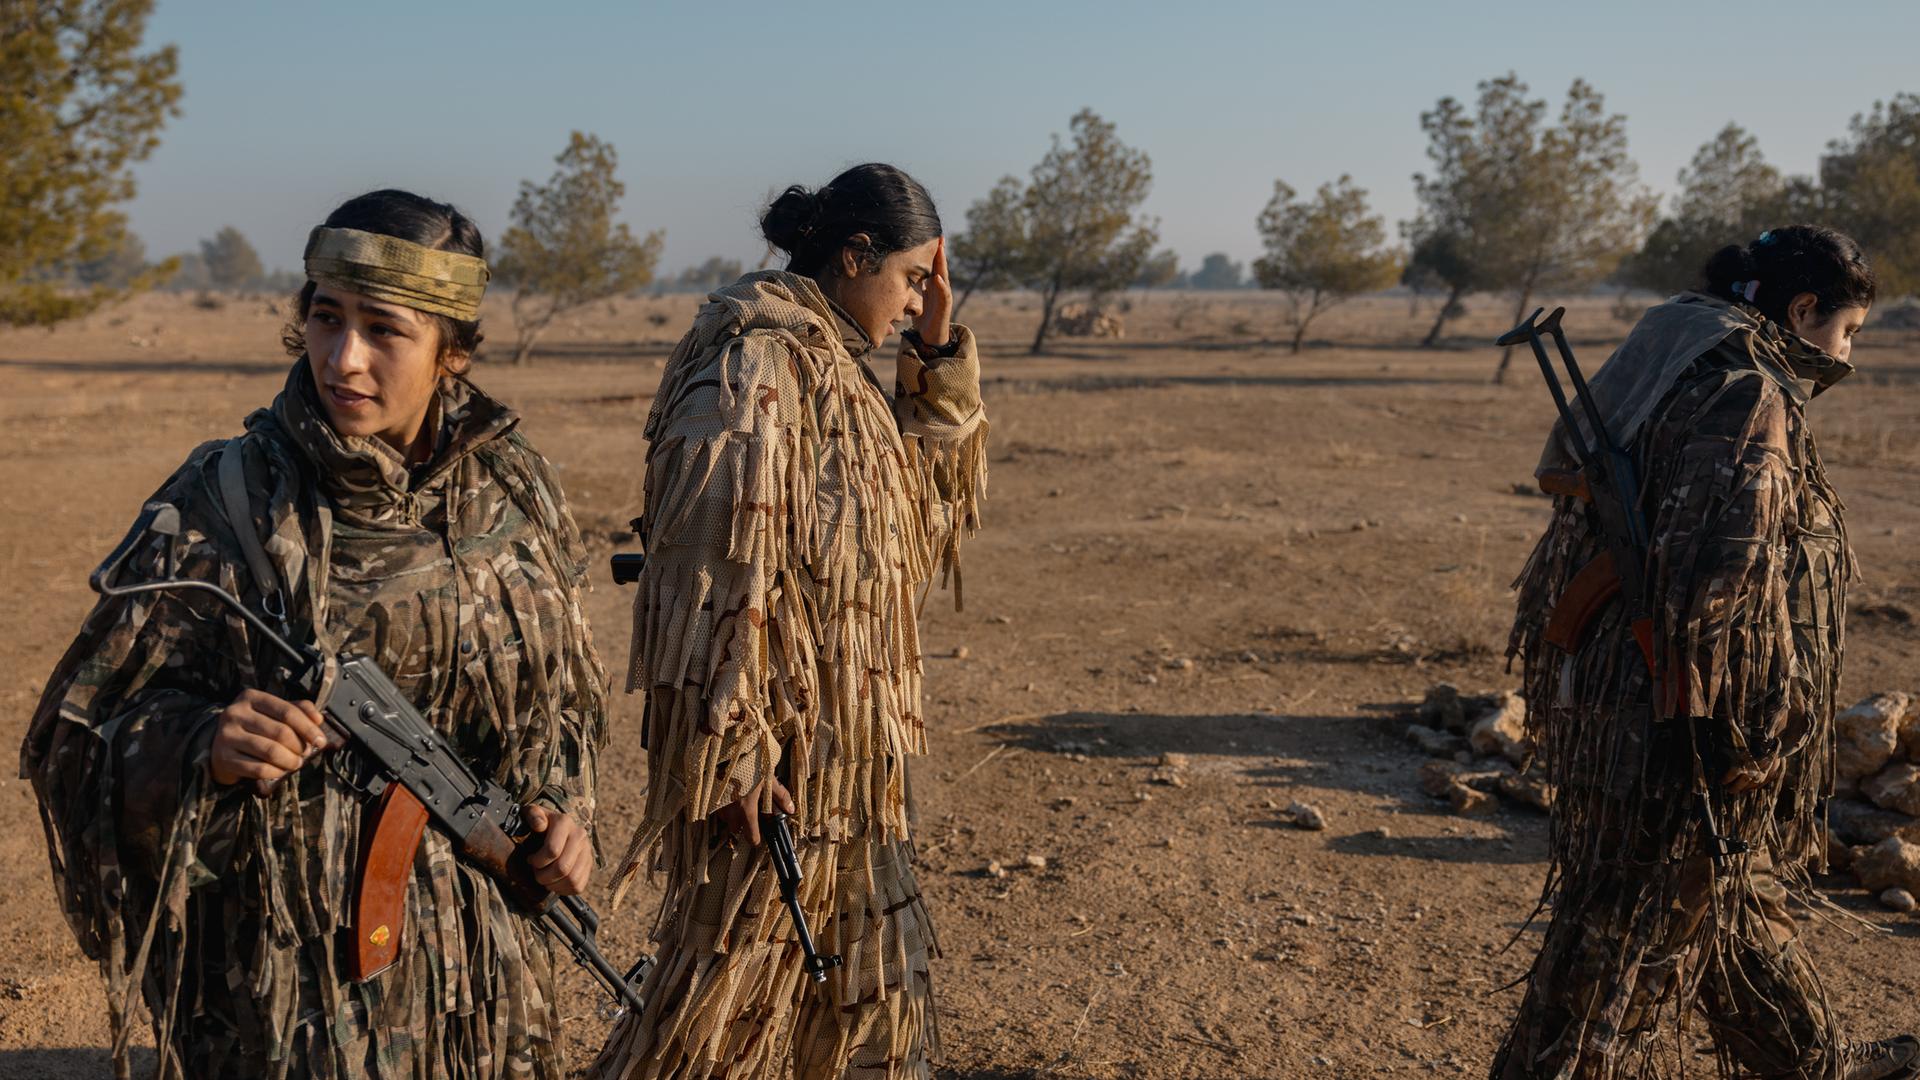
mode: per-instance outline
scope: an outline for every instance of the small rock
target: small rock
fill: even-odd
[[[1860,793],[1881,809],[1896,811],[1911,817],[1920,817],[1920,765],[1909,763],[1898,763],[1860,782]]]
[[[1829,802],[1827,815],[1830,832],[1837,841],[1849,846],[1869,846],[1896,835],[1908,840],[1920,842],[1920,823],[1903,814],[1879,808],[1855,799],[1835,798]]]
[[[1880,842],[1854,852],[1853,870],[1866,888],[1877,891],[1898,887],[1912,893],[1920,890],[1920,846],[1897,837],[1890,837]]]
[[[1462,772],[1462,768],[1458,763],[1444,760],[1431,760],[1422,764],[1418,773],[1421,790],[1430,797],[1444,798],[1455,782],[1455,777]]]
[[[1449,788],[1447,795],[1448,800],[1454,812],[1463,816],[1484,816],[1494,813],[1498,808],[1498,800],[1495,796],[1460,783],[1456,783]]]
[[[1836,715],[1834,721],[1836,744],[1836,777],[1844,788],[1885,768],[1902,745],[1901,724],[1914,703],[1905,693],[1893,692],[1873,695]]]
[[[1076,802],[1076,798],[1072,796],[1062,796],[1054,798],[1049,806],[1056,810],[1060,810],[1072,807]]]
[[[1063,493],[1063,489],[1055,487],[1057,488],[1051,488],[1047,491],[1046,496],[1051,498],[1060,497]]]
[[[1498,782],[1498,790],[1507,797],[1526,804],[1542,811],[1550,811],[1553,799],[1553,788],[1545,779],[1532,775],[1512,775],[1502,777]]]
[[[1006,869],[996,860],[990,860],[983,871],[984,876],[995,878],[1004,878],[1008,875]]]
[[[1047,869],[1049,864],[1048,860],[1045,856],[1037,854],[1028,854],[1024,860],[1024,867],[1030,870],[1043,871]]]
[[[1467,725],[1466,714],[1457,688],[1450,684],[1442,683],[1430,688],[1418,709],[1418,718],[1426,727],[1458,732],[1465,732]]]
[[[1286,812],[1287,819],[1293,827],[1308,831],[1321,831],[1327,828],[1327,821],[1322,811],[1314,805],[1294,801],[1288,808]]]
[[[1406,740],[1431,757],[1447,757],[1465,748],[1465,744],[1459,736],[1418,723],[1408,725],[1405,732]]]
[[[1185,776],[1180,770],[1162,767],[1156,769],[1150,774],[1149,781],[1155,783],[1176,788],[1183,788],[1188,784]]]
[[[1161,755],[1158,764],[1163,767],[1175,769],[1184,769],[1188,767],[1190,762],[1186,754],[1174,752],[1166,752]]]
[[[992,616],[988,621],[996,624],[1007,625],[1013,623],[1013,617],[1002,614]]]
[[[1469,521],[1468,515],[1464,513],[1455,513],[1453,517],[1454,522],[1463,524]]]
[[[953,648],[951,655],[953,659],[960,660],[966,660],[970,655],[970,651],[968,647],[964,645],[958,645]]]
[[[1895,887],[1883,891],[1878,898],[1881,905],[1898,912],[1912,912],[1919,906],[1914,895],[1906,889]]]
[[[1297,912],[1287,916],[1288,920],[1296,925],[1304,927],[1311,927],[1316,925],[1316,919],[1312,914],[1303,912]]]
[[[1385,826],[1379,826],[1365,833],[1369,838],[1379,840],[1390,839],[1392,834],[1389,828]]]
[[[1134,797],[1134,801],[1138,803],[1144,803],[1152,801],[1153,797],[1151,793],[1143,790],[1135,793]]]
[[[1468,737],[1472,749],[1485,756],[1501,756],[1516,765],[1524,764],[1533,747],[1524,730],[1525,701],[1516,695],[1505,694],[1501,696],[1497,706],[1478,715],[1472,722]]]
[[[1260,659],[1257,653],[1250,650],[1242,653],[1240,657],[1241,661],[1245,663],[1256,663]]]
[[[1188,657],[1169,658],[1165,663],[1166,668],[1183,672],[1192,672],[1196,666],[1195,661]]]

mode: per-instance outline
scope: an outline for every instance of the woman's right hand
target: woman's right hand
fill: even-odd
[[[229,785],[250,779],[258,794],[265,794],[283,777],[313,761],[317,753],[335,743],[316,705],[310,701],[290,702],[262,691],[250,689],[242,691],[216,718],[210,758],[211,775],[217,784]]]
[[[766,784],[771,783],[774,805],[789,816],[795,813],[795,805],[789,792],[778,780],[768,780],[747,792],[741,799],[718,810],[714,815],[726,828],[729,835],[736,837],[744,835],[752,845],[761,843],[760,816],[759,810],[761,790]]]

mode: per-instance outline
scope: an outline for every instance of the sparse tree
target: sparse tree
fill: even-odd
[[[1224,253],[1215,252],[1205,256],[1200,267],[1189,276],[1188,285],[1195,289],[1240,289],[1244,283],[1244,268],[1242,264],[1233,261]]]
[[[1180,275],[1178,253],[1170,249],[1165,249],[1149,257],[1142,265],[1133,286],[1144,289],[1154,289],[1166,287],[1176,281]]]
[[[1267,253],[1254,263],[1255,279],[1261,287],[1283,291],[1288,301],[1288,323],[1293,329],[1291,352],[1299,353],[1309,326],[1317,316],[1358,294],[1389,287],[1400,275],[1399,255],[1385,248],[1387,238],[1385,220],[1369,211],[1365,190],[1354,185],[1350,177],[1343,174],[1336,183],[1322,184],[1312,201],[1297,201],[1294,188],[1276,180],[1273,197],[1257,221]]]
[[[1871,252],[1881,290],[1888,296],[1909,295],[1920,290],[1920,94],[1903,93],[1852,119],[1847,136],[1831,143],[1820,164],[1820,199],[1817,211],[1792,216],[1829,223],[1845,230]]]
[[[1072,118],[1070,143],[1055,135],[1052,148],[1033,170],[1023,198],[1026,236],[1024,267],[1030,284],[1041,292],[1042,312],[1031,353],[1041,353],[1061,293],[1085,288],[1096,297],[1128,287],[1158,240],[1156,227],[1134,216],[1152,187],[1149,155],[1118,140],[1114,125],[1085,108]]]
[[[1481,83],[1475,114],[1451,97],[1420,117],[1434,171],[1414,177],[1422,214],[1408,229],[1416,252],[1427,237],[1445,235],[1479,287],[1514,292],[1518,322],[1539,290],[1585,288],[1611,275],[1626,255],[1637,249],[1657,209],[1657,201],[1638,181],[1637,169],[1627,153],[1624,115],[1605,113],[1603,96],[1582,80],[1574,80],[1555,125],[1546,125],[1547,103],[1526,98],[1527,86],[1511,74]],[[1494,381],[1502,380],[1511,351],[1503,356]]]
[[[962,288],[952,313],[956,317],[976,289],[996,290],[1015,287],[1025,282],[1029,255],[1025,188],[1016,177],[1006,176],[985,197],[968,207],[966,231],[952,238],[947,251],[951,276]]]
[[[545,186],[523,181],[511,215],[511,225],[502,238],[493,276],[515,292],[511,303],[517,334],[513,363],[526,361],[539,334],[563,312],[648,285],[663,245],[663,234],[657,230],[636,241],[627,225],[614,222],[625,187],[617,178],[617,153],[611,144],[575,130],[566,149],[555,158],[558,167]]]
[[[1463,297],[1486,287],[1477,273],[1478,266],[1467,255],[1465,240],[1454,232],[1436,231],[1417,236],[1408,255],[1407,267],[1403,278],[1411,285],[1415,280],[1444,290],[1445,296],[1434,321],[1421,343],[1422,347],[1435,347],[1446,322],[1464,313]]]
[[[167,118],[178,113],[177,55],[173,47],[141,52],[151,0],[10,0],[0,7],[0,132],[4,132],[4,162],[0,168],[0,299],[0,325],[49,324],[82,315],[130,290],[147,287],[165,268],[136,276],[120,288],[101,283],[81,292],[66,284],[76,267],[110,257],[122,243],[126,218],[114,208],[135,194],[130,165],[146,158],[158,144],[158,133]]]
[[[264,276],[264,268],[255,249],[239,230],[232,226],[225,226],[217,232],[213,238],[200,242],[200,257],[213,287],[222,290],[239,291],[252,289]]]
[[[1781,210],[1786,186],[1778,170],[1765,161],[1753,136],[1731,122],[1695,153],[1688,167],[1678,174],[1680,189],[1669,216],[1663,217],[1649,234],[1640,251],[1623,262],[1618,279],[1625,285],[1669,294],[1692,286],[1707,258],[1721,246],[1750,239],[1768,226]]]
[[[677,289],[684,291],[708,293],[732,283],[742,276],[743,266],[741,260],[725,258],[717,255],[708,257],[703,263],[686,268],[677,278]]]
[[[132,231],[123,231],[114,246],[100,257],[80,262],[74,269],[74,279],[83,286],[120,290],[126,289],[150,273],[144,242]]]

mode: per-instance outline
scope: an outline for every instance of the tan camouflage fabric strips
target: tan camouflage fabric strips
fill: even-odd
[[[484,875],[460,862],[443,834],[428,828],[417,856],[397,964],[362,985],[343,978],[349,887],[360,839],[362,805],[330,765],[302,768],[265,799],[211,782],[207,762],[213,717],[244,686],[282,693],[267,673],[275,656],[237,619],[197,593],[102,599],[52,675],[29,728],[21,764],[39,796],[62,905],[83,949],[102,964],[121,1077],[140,998],[151,1016],[162,1078],[562,1078],[554,946]],[[581,608],[586,555],[550,467],[516,432],[517,414],[460,378],[444,381],[436,407],[440,435],[432,458],[415,471],[378,439],[341,438],[325,420],[303,359],[272,406],[251,415],[242,440],[203,445],[151,498],[178,507],[183,528],[176,538],[148,534],[131,555],[121,580],[176,574],[216,582],[257,607],[261,598],[217,494],[220,455],[242,453],[252,515],[289,597],[294,635],[372,657],[470,765],[523,800],[544,802],[592,827],[596,757],[605,737],[606,681]]]
[[[861,360],[873,347],[807,277],[763,271],[713,294],[669,361],[647,422],[647,565],[639,583],[629,689],[647,694],[648,793],[645,814],[622,867],[622,885],[646,862],[665,876],[665,895],[654,933],[661,955],[643,990],[647,1011],[622,1018],[591,1074],[604,1080],[785,1075],[865,1078],[926,1077],[937,1042],[928,961],[937,946],[910,866],[908,757],[926,752],[916,605],[938,570],[957,578],[959,540],[976,529],[986,473],[978,362],[971,333],[957,325],[958,355],[928,363],[903,346],[892,400]],[[762,848],[729,839],[710,815],[774,775],[784,759],[804,880],[802,902],[821,950],[845,958],[823,986],[804,981],[798,945]]]
[[[425,247],[396,237],[350,229],[319,227],[311,232],[304,256],[306,275],[315,282],[462,321],[477,321],[491,272],[484,260],[473,256]]]
[[[1645,662],[1617,606],[1596,621],[1575,653],[1565,655],[1541,638],[1554,604],[1572,574],[1601,551],[1582,503],[1563,497],[1521,577],[1510,654],[1523,660],[1528,729],[1554,788],[1551,867],[1541,904],[1553,913],[1517,1017],[1491,1069],[1495,1079],[1637,1077],[1654,1073],[1658,1033],[1697,1014],[1713,1044],[1718,1074],[1841,1078],[1851,1065],[1787,902],[1815,903],[1807,865],[1823,856],[1821,806],[1832,785],[1834,700],[1841,669],[1846,586],[1855,571],[1838,497],[1829,485],[1805,415],[1807,379],[1824,386],[1845,372],[1841,364],[1748,309],[1688,293],[1654,310],[1607,364],[1681,367],[1628,442],[1640,470],[1652,553],[1648,582],[1655,641],[1682,693],[1676,716],[1655,715]],[[1751,851],[1716,862],[1694,792],[1695,746],[1684,717],[1693,716],[1715,781],[1731,764],[1780,757],[1780,774],[1741,795],[1714,784],[1713,811],[1719,830],[1750,845]],[[1612,376],[1619,387],[1649,384],[1629,370]],[[1550,444],[1543,464],[1564,464],[1564,450]]]

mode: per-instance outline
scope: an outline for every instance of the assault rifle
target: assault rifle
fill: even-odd
[[[581,896],[558,896],[539,883],[527,859],[539,846],[518,805],[500,785],[477,776],[369,657],[349,655],[335,657],[335,682],[323,702],[320,693],[328,659],[319,648],[292,643],[231,593],[211,582],[173,577],[171,565],[161,579],[129,585],[112,585],[113,578],[144,532],[176,537],[181,529],[178,509],[164,504],[148,508],[143,529],[138,526],[90,577],[91,588],[105,597],[167,592],[206,592],[234,612],[290,662],[284,673],[288,686],[319,703],[328,728],[345,738],[359,768],[341,777],[364,797],[380,799],[373,825],[365,833],[347,933],[354,944],[348,955],[351,976],[358,982],[373,977],[397,960],[408,884],[421,831],[428,819],[451,840],[459,856],[495,880],[514,904],[559,938],[615,999],[637,1013],[644,1006],[636,991],[652,960],[644,956],[623,978],[597,946],[598,916]]]
[[[1571,470],[1542,469],[1537,478],[1542,491],[1585,503],[1603,545],[1601,553],[1575,573],[1563,588],[1541,637],[1568,654],[1577,648],[1592,621],[1611,604],[1621,604],[1648,671],[1658,715],[1671,715],[1679,704],[1679,685],[1664,678],[1657,660],[1646,577],[1650,536],[1641,510],[1641,491],[1633,459],[1611,436],[1560,325],[1565,308],[1557,308],[1542,321],[1543,307],[1494,342],[1504,348],[1526,341],[1536,358],[1579,466]],[[1698,810],[1717,861],[1750,849],[1745,842],[1721,835],[1715,821],[1710,783],[1703,761],[1696,718],[1686,717],[1695,750],[1694,771]],[[1587,424],[1583,432],[1543,343],[1543,337],[1551,337]]]
[[[799,888],[803,879],[787,817],[784,813],[761,814],[762,833],[783,901],[788,910],[803,952],[803,967],[815,983],[824,983],[830,969],[841,966],[843,961],[840,955],[824,955],[818,952],[799,901]],[[617,553],[611,556],[611,572],[617,586],[638,582],[647,559],[644,553]],[[634,519],[633,530],[644,537],[642,520]]]

